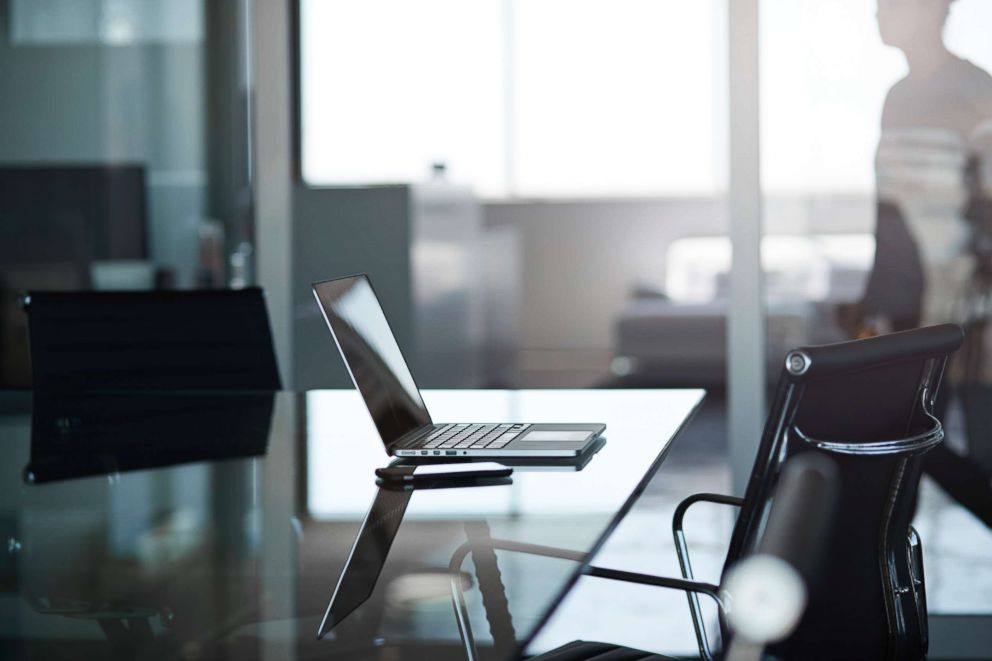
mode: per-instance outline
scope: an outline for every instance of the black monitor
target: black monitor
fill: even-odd
[[[142,259],[147,257],[146,202],[145,167],[139,164],[0,164],[0,264],[11,265],[74,263],[84,267],[94,260]]]

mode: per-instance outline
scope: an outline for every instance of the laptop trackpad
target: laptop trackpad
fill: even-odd
[[[516,441],[521,442],[580,442],[586,440],[590,435],[590,431],[530,431]]]

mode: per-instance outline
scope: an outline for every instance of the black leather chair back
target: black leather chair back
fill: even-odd
[[[769,650],[782,659],[925,659],[927,647],[926,608],[919,543],[910,524],[920,472],[921,455],[943,439],[943,429],[931,412],[947,357],[961,345],[964,333],[955,325],[941,325],[857,341],[799,349],[788,354],[776,396],[763,435],[732,540],[727,565],[752,552],[760,539],[782,463],[791,456],[807,452],[827,453],[837,464],[840,479],[838,504],[833,533],[827,539],[822,581],[811,586],[809,607],[794,634]]]
[[[158,291],[136,292],[31,292],[23,299],[28,317],[33,386],[37,390],[90,391],[151,390],[278,390],[281,385],[274,353],[272,337],[262,291],[257,288],[238,290]]]

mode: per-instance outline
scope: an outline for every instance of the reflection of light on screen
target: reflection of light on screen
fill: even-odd
[[[335,312],[350,325],[353,330],[361,336],[386,363],[412,401],[419,402],[420,398],[412,375],[406,365],[404,358],[378,302],[367,281],[360,279],[335,303]]]

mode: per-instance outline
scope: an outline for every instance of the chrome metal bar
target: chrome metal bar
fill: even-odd
[[[694,576],[689,555],[689,551],[684,531],[684,519],[687,512],[692,505],[701,502],[706,502],[740,507],[744,503],[742,498],[717,494],[702,493],[692,495],[679,503],[673,516],[673,532],[676,550],[683,579],[694,581]],[[700,655],[706,659],[712,659],[712,652],[707,633],[698,594],[687,590],[686,594]]]
[[[870,442],[849,442],[827,441],[812,438],[808,436],[797,427],[793,426],[790,432],[795,434],[804,443],[825,451],[839,454],[863,456],[880,456],[921,453],[941,443],[944,437],[944,433],[941,422],[927,412],[926,416],[932,421],[933,425],[928,431],[904,439]]]
[[[901,439],[867,442],[844,442],[818,440],[807,435],[794,424],[789,431],[797,436],[801,441],[818,449],[839,454],[863,456],[880,456],[923,453],[942,442],[944,435],[942,423],[931,413],[936,387],[927,387],[927,382],[936,378],[936,375],[929,375],[922,382],[918,395],[920,399],[921,413],[930,424],[930,429],[921,433]],[[942,369],[943,364],[938,367],[931,363],[930,371]]]
[[[723,602],[717,585],[707,583],[652,575],[600,567],[590,566],[585,573],[589,576],[658,587],[670,588],[698,594],[703,594],[712,598],[722,610]]]

